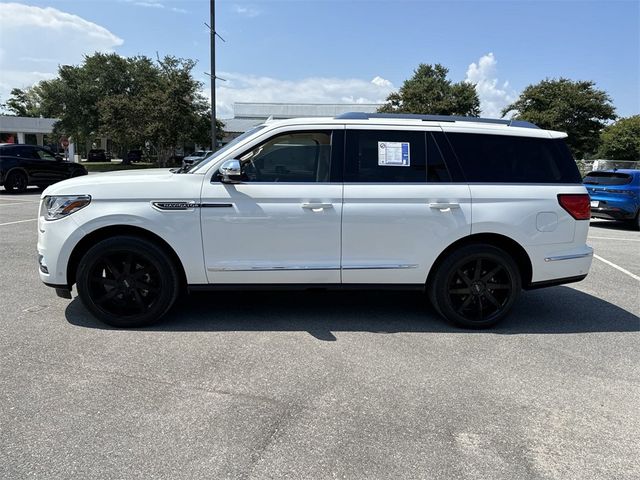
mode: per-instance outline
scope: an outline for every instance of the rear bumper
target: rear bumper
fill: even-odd
[[[570,277],[537,282],[534,282],[525,287],[525,290],[531,290],[549,287],[578,282],[582,281],[586,278],[587,274],[582,275]]]
[[[612,208],[610,207],[596,207],[598,208],[591,207],[591,216],[595,218],[599,218],[613,220],[630,220],[634,219],[636,214],[635,211],[631,212],[617,207]]]

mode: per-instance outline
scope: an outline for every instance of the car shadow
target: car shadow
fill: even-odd
[[[627,231],[634,231],[635,229],[631,223],[623,221],[605,220],[598,221],[590,221],[590,228],[592,228]]]
[[[640,332],[640,317],[613,304],[569,287],[554,287],[548,289],[523,293],[510,316],[493,329],[478,331],[461,329],[451,326],[435,313],[423,295],[415,292],[369,291],[237,292],[212,292],[193,294],[184,298],[158,323],[143,330],[148,331],[209,331],[213,332],[238,331],[305,331],[319,340],[336,341],[332,332],[419,333],[439,333],[556,334],[596,332]],[[76,297],[68,306],[65,312],[67,320],[74,325],[88,328],[113,329],[93,318]]]

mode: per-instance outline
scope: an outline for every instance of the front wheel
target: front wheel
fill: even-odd
[[[27,189],[28,184],[28,180],[27,176],[24,172],[20,171],[12,171],[7,177],[4,184],[6,190],[11,193],[24,193]]]
[[[510,255],[498,248],[488,245],[471,245],[460,248],[443,261],[436,272],[429,290],[429,296],[437,311],[453,324],[467,328],[485,328],[495,325],[509,313],[521,290],[521,279],[518,267]]]
[[[88,250],[79,263],[76,276],[78,294],[85,307],[98,319],[112,326],[128,328],[151,325],[160,319],[170,308],[177,298],[180,282],[176,267],[164,251],[154,244],[141,238],[130,236],[119,236],[106,239],[98,243]]]

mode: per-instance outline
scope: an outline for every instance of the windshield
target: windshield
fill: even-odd
[[[247,131],[234,139],[219,150],[208,157],[192,168],[188,173],[193,173],[199,171],[209,164],[215,161],[222,156],[228,151],[247,138],[251,136],[265,127],[265,125],[259,125]]]

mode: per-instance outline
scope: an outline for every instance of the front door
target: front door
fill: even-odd
[[[216,172],[202,187],[201,212],[204,258],[209,282],[217,284],[243,284],[340,283],[340,239],[342,204],[342,184],[338,181],[332,183],[332,170],[339,171],[341,164],[343,131],[330,129],[294,130],[282,128],[235,156],[242,164],[242,183],[230,184],[222,183]]]

